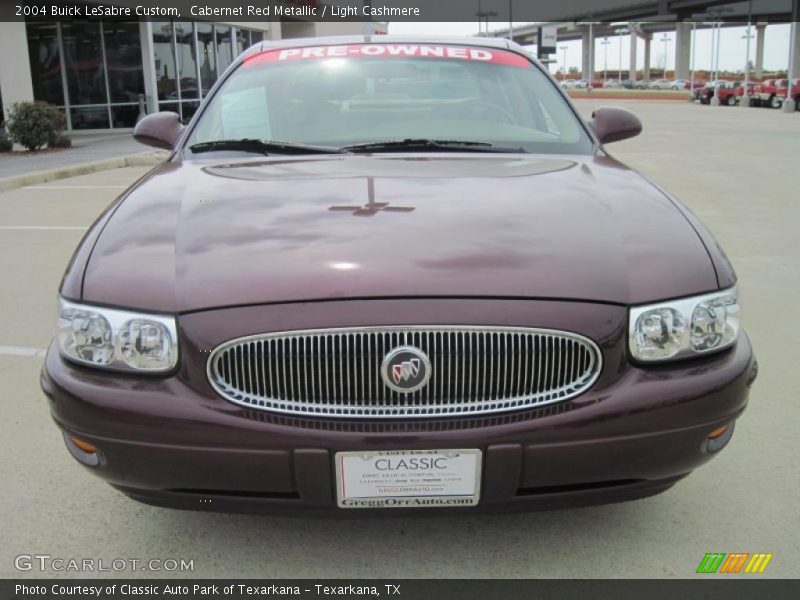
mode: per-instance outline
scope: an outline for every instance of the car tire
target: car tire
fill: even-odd
[[[796,111],[800,111],[800,97],[797,97],[795,101],[795,109]]]
[[[735,106],[736,104],[736,97],[732,95],[733,96],[729,96],[725,103],[729,106]]]
[[[781,99],[776,95],[772,95],[769,100],[768,104],[770,108],[776,109],[781,107],[782,103]]]

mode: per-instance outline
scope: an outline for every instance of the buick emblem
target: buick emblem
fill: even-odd
[[[401,346],[393,349],[385,355],[381,367],[381,375],[384,382],[391,390],[406,394],[416,391],[426,385],[431,375],[431,365],[427,355],[421,350],[412,346]]]

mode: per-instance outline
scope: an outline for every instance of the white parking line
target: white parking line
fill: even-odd
[[[69,190],[92,189],[124,189],[128,187],[128,185],[56,185],[52,186],[44,185],[37,185],[33,186],[26,186],[21,189],[28,190]]]
[[[0,230],[30,230],[34,231],[39,230],[74,230],[83,231],[87,229],[87,226],[46,226],[20,225],[18,226],[0,226]]]
[[[0,355],[22,356],[31,357],[43,357],[46,353],[46,349],[20,346],[6,346],[0,345]]]

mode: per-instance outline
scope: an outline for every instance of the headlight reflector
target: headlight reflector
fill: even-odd
[[[175,319],[170,316],[144,314],[123,310],[81,305],[59,298],[59,346],[64,356],[80,363],[119,370],[155,372],[169,371],[176,365],[178,352]]]
[[[682,314],[673,308],[665,306],[644,311],[636,320],[633,329],[636,340],[636,347],[643,359],[656,359],[669,358],[679,353],[681,349],[685,346],[686,328],[685,320]]]
[[[68,356],[85,363],[97,365],[108,365],[112,363],[114,358],[114,351],[111,326],[106,318],[101,314],[93,310],[71,306],[61,309],[59,316],[59,340],[62,351]]]
[[[730,294],[702,302],[696,306],[692,314],[691,329],[691,348],[698,352],[704,352],[729,345],[738,335],[740,319],[738,301],[735,294]]]
[[[740,321],[737,289],[735,287],[720,292],[644,306],[635,307],[630,310],[629,325],[629,347],[633,358],[643,361],[654,361],[691,356],[725,348],[733,344],[738,336]]]
[[[138,318],[130,320],[123,324],[118,334],[118,350],[123,360],[131,367],[145,370],[162,369],[171,364],[171,356],[174,342],[168,329],[163,323],[149,319]]]

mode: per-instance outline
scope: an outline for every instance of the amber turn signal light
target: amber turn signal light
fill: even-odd
[[[716,429],[709,433],[707,437],[710,439],[714,439],[718,438],[724,434],[727,430],[729,426],[728,424],[725,425]]]
[[[97,447],[91,444],[73,436],[70,436],[70,440],[79,448],[85,452],[91,454],[95,453],[97,451]]]

